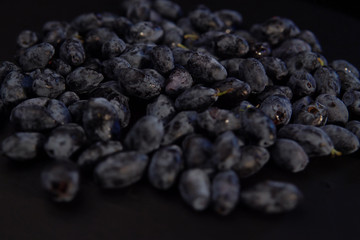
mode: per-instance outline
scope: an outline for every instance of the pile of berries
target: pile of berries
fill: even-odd
[[[29,30],[22,31],[17,38],[18,49],[14,62],[4,60],[0,65],[0,116],[14,126],[15,132],[1,142],[2,155],[13,161],[25,162],[47,157],[50,165],[43,170],[41,177],[43,187],[53,200],[59,202],[71,202],[81,188],[81,177],[91,177],[101,188],[118,189],[130,186],[145,177],[153,187],[163,190],[178,188],[180,195],[187,204],[199,212],[211,207],[220,215],[227,215],[239,204],[267,213],[279,213],[293,210],[303,198],[301,192],[293,183],[269,180],[239,189],[242,179],[252,177],[270,161],[287,171],[298,172],[305,169],[311,158],[352,154],[359,149],[360,125],[360,89],[359,70],[349,62],[341,59],[328,62],[314,33],[309,30],[302,30],[289,18],[273,17],[261,23],[254,24],[248,29],[242,28],[242,15],[236,10],[224,9],[214,11],[202,4],[185,14],[180,5],[168,0],[128,0],[123,2],[121,14],[109,13],[86,13],[78,16],[70,22],[50,21],[45,23],[40,33]]]

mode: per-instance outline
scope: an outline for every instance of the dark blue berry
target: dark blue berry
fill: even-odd
[[[195,168],[193,169],[189,169],[183,172],[180,177],[179,188],[181,196],[186,203],[196,211],[203,211],[209,206],[211,198],[211,184],[208,176],[205,171],[200,169]]]
[[[217,173],[212,181],[211,194],[212,204],[215,211],[219,214],[224,216],[229,214],[236,206],[239,200],[240,194],[240,182],[238,177],[236,173],[231,170],[227,170],[229,171],[225,171]]]
[[[285,139],[279,138],[271,148],[270,151],[271,156],[271,160],[275,162],[275,164],[284,169],[293,172],[297,172],[301,171],[305,169],[309,162],[309,157],[300,145],[295,141],[289,139]]]
[[[154,116],[149,115],[141,118],[134,124],[127,134],[125,138],[124,142],[128,149],[135,150],[139,152],[147,154],[159,148],[161,142],[164,134],[164,128],[163,124],[160,119]]]
[[[108,189],[112,189],[123,188],[131,185],[137,182],[141,179],[145,172],[149,159],[147,155],[133,151],[125,151],[123,152],[118,152],[107,157],[94,168],[95,176],[97,181],[102,188]]]
[[[1,148],[4,155],[9,158],[16,161],[27,161],[35,158],[39,156],[43,148],[44,142],[46,138],[43,134],[35,132],[16,132],[3,140],[2,143]]]
[[[67,63],[72,66],[78,66],[82,64],[85,60],[85,51],[83,46],[80,40],[74,38],[72,39],[67,39],[62,43],[60,48],[59,51],[59,55],[61,59]]]
[[[148,178],[151,184],[157,189],[166,190],[172,187],[175,183],[180,172],[183,168],[184,165],[182,157],[182,151],[180,147],[176,145],[171,145],[169,146],[163,147],[157,150],[153,155],[150,161],[148,172]]]
[[[40,43],[26,49],[19,57],[19,63],[21,67],[25,72],[34,70],[38,68],[45,68],[55,53],[55,49],[54,48],[51,44],[47,43]]]

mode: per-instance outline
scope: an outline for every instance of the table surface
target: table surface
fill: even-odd
[[[0,157],[0,240],[37,239],[46,239],[56,240],[61,239],[183,239],[294,239],[358,239],[360,232],[360,165],[359,152],[347,157],[312,159],[305,171],[295,174],[286,172],[269,163],[255,176],[242,181],[243,187],[265,179],[290,181],[297,185],[305,196],[304,201],[297,209],[290,213],[268,216],[252,211],[240,206],[230,215],[226,217],[217,216],[211,209],[201,212],[196,212],[189,208],[181,199],[176,188],[166,192],[156,190],[145,180],[123,190],[104,192],[91,181],[85,180],[78,197],[71,204],[55,204],[47,199],[40,185],[40,172],[49,161],[41,159],[30,164],[16,164]],[[310,29],[316,34],[322,44],[324,56],[330,61],[336,59],[346,59],[360,68],[360,45],[358,40],[360,36],[359,19],[335,11],[300,1],[240,1],[235,4],[228,0],[206,2],[214,10],[224,8],[232,8],[242,12],[244,19],[244,28],[276,15],[290,18],[302,29]],[[53,1],[38,0],[34,1],[8,1],[0,3],[0,28],[2,33],[0,40],[0,60],[10,60],[16,50],[15,42],[16,36],[21,30],[28,29],[39,31],[43,23],[50,20],[62,20],[67,21],[84,12],[116,11],[119,1],[86,1],[86,4],[72,1]],[[11,133],[11,127],[1,121],[0,128],[0,140]],[[191,9],[202,2],[196,0],[180,2],[185,9]]]

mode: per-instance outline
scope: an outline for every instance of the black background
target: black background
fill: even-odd
[[[360,164],[359,153],[347,157],[312,159],[306,170],[297,174],[287,173],[269,164],[253,177],[242,181],[242,186],[245,187],[264,179],[282,180],[294,182],[304,192],[305,200],[295,211],[283,215],[267,216],[248,210],[240,205],[229,217],[218,217],[211,209],[200,213],[195,212],[183,203],[175,188],[168,192],[155,191],[145,180],[131,187],[116,192],[102,192],[93,182],[85,181],[79,195],[73,203],[63,205],[54,204],[46,198],[40,186],[39,174],[47,161],[43,159],[24,165],[14,164],[0,157],[0,240],[25,239],[82,239],[254,239],[359,239],[360,209]],[[242,12],[244,19],[244,28],[276,15],[291,18],[302,29],[310,29],[317,35],[323,48],[323,54],[329,61],[343,58],[360,68],[360,34],[358,8],[345,0],[337,4],[330,1],[263,1],[238,1],[222,0],[202,2],[195,1],[178,1],[186,10],[190,10],[200,3],[205,3],[213,9],[232,8]],[[18,33],[25,29],[40,31],[42,24],[50,20],[60,20],[69,21],[81,13],[108,11],[117,12],[120,1],[103,0],[99,1],[55,1],[37,0],[35,1],[1,1],[0,6],[0,60],[10,60],[16,50],[15,40]],[[11,129],[5,122],[0,123],[0,140],[11,133]]]

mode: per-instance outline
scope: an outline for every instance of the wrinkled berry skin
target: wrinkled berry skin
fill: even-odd
[[[85,107],[82,117],[82,121],[84,129],[88,137],[93,140],[98,140],[107,141],[107,140],[119,138],[120,132],[120,125],[118,117],[115,109],[109,101],[104,98],[93,98],[88,100]]]
[[[201,128],[211,135],[214,136],[218,135],[226,131],[231,130],[239,130],[241,127],[241,121],[236,117],[234,113],[229,110],[225,109],[221,109],[216,107],[211,107],[206,110],[198,114],[197,122],[200,128]]]
[[[196,123],[197,117],[197,113],[194,111],[182,111],[178,113],[174,116],[174,117],[169,123],[165,125],[165,129],[164,136],[162,140],[162,145],[167,145],[172,143],[188,134],[193,133],[195,130]]]
[[[163,123],[167,123],[168,122],[173,118],[176,113],[176,110],[173,101],[167,96],[163,94],[160,94],[156,99],[147,105],[146,111],[147,115],[151,115],[156,117],[160,119]]]
[[[202,53],[196,52],[191,55],[191,56],[187,62],[187,66],[186,67],[193,77],[202,81],[208,82],[212,82],[226,79],[227,75],[227,72],[224,66],[219,63],[216,59],[208,55]]]
[[[44,149],[48,156],[56,160],[66,160],[71,158],[73,154],[83,146],[86,142],[86,136],[84,131],[82,127],[74,123],[70,123],[58,127],[52,130],[47,140],[44,145]]]
[[[88,92],[94,89],[95,88],[103,81],[104,77],[102,74],[94,70],[88,68],[82,67],[78,67],[67,76],[66,81],[66,86],[67,86],[69,90],[73,91],[78,94],[83,94]]]
[[[240,183],[239,179],[237,175],[233,170],[227,170],[229,171],[224,171],[217,173],[212,181],[211,191],[212,193],[211,197],[212,201],[213,209],[219,214],[223,216],[230,214],[233,211],[237,204],[240,196]]]
[[[153,48],[151,52],[151,60],[156,70],[163,74],[167,73],[173,69],[174,67],[174,59],[173,54],[171,50],[168,46],[164,45],[158,45]]]
[[[128,94],[132,96],[147,100],[160,95],[162,89],[163,83],[160,79],[156,78],[149,74],[147,74],[142,70],[134,68],[127,68],[122,70],[119,76],[118,80],[121,86],[124,87]]]
[[[78,166],[83,169],[85,168],[94,167],[97,163],[101,162],[104,158],[117,152],[119,152],[123,150],[123,145],[118,141],[107,141],[105,142],[99,141],[91,145],[82,152],[78,158],[77,161]]]
[[[223,170],[227,170],[231,169],[234,165],[238,163],[241,157],[241,152],[240,147],[244,145],[244,143],[231,131],[227,131],[219,135],[218,135],[213,145],[213,149],[212,153],[211,160],[218,170],[222,171]]]
[[[249,50],[249,46],[246,40],[240,37],[233,34],[224,34],[222,35],[221,35],[215,39],[215,51],[216,51],[218,55],[222,56],[233,57],[241,57],[247,54]]]
[[[167,80],[167,82],[165,88],[165,93],[170,96],[177,95],[188,89],[192,86],[194,81],[191,75],[185,68],[178,66],[176,66],[171,72]]]
[[[131,185],[139,181],[142,177],[144,173],[149,160],[147,155],[133,151],[127,151],[125,152],[120,152],[110,155],[97,165],[94,171],[96,179],[101,187],[107,189],[112,189],[123,188]]]
[[[300,145],[296,142],[292,140],[288,139],[277,139],[277,140],[270,150],[271,158],[277,165],[284,169],[295,173],[304,170],[308,163],[309,163],[309,159],[306,153]]]
[[[218,99],[217,92],[215,89],[206,87],[202,85],[198,84],[186,90],[177,97],[175,101],[175,105],[176,109],[180,110],[190,110],[201,111],[208,108],[210,106]]]
[[[58,202],[71,202],[76,196],[79,190],[80,179],[80,175],[76,165],[69,161],[58,161],[48,166],[42,171],[41,176],[41,180],[43,188],[53,201]]]
[[[109,40],[103,43],[101,50],[103,58],[108,59],[120,56],[120,55],[126,48],[126,43],[121,39],[117,37],[114,37]]]
[[[270,154],[268,150],[266,148],[258,146],[252,145],[246,145],[241,148],[241,155],[239,161],[234,164],[232,168],[238,175],[240,178],[244,178],[249,177],[253,175],[259,171],[269,160],[270,158]]]
[[[337,96],[340,94],[341,87],[341,83],[338,74],[332,69],[326,66],[322,66],[315,71],[314,75],[313,75],[316,82],[316,86],[318,94],[328,94],[332,95]]]
[[[278,132],[278,138],[285,138],[290,139],[295,141],[302,147],[309,157],[314,157],[330,155],[334,151],[334,146],[332,142],[330,137],[320,128],[313,126],[309,125],[293,124],[289,124],[282,127]]]
[[[179,184],[179,188],[182,199],[196,211],[203,211],[209,206],[211,198],[211,184],[208,175],[204,172],[206,171],[196,168],[192,169],[188,169],[181,174]]]
[[[65,91],[66,86],[65,85],[65,78],[61,75],[57,73],[50,69],[44,69],[43,71],[39,70],[37,70],[31,73],[33,80],[32,86],[32,90],[37,96],[42,97],[55,98]]]
[[[243,80],[249,84],[252,92],[255,93],[259,93],[263,91],[268,84],[268,78],[264,67],[259,60],[258,60],[254,58],[248,58],[242,60],[240,65],[239,66],[240,77],[238,78]]]
[[[71,122],[71,116],[69,112],[64,103],[54,99],[42,98],[32,98],[34,99],[29,99],[16,106],[12,111],[10,117],[10,122],[15,125],[16,128],[22,131],[40,131],[49,130],[63,124]]]
[[[31,93],[33,80],[30,76],[26,75],[23,74],[17,71],[13,71],[9,73],[8,73],[4,79],[1,86],[0,91],[0,97],[5,105],[14,105],[28,98]]]
[[[289,99],[285,97],[276,95],[274,95],[266,98],[261,104],[259,108],[262,111],[268,116],[271,118],[275,125],[284,125],[288,124],[291,118],[292,114],[292,107],[291,103]]]
[[[258,109],[250,107],[251,108],[246,109],[241,116],[242,122],[242,130],[246,137],[246,139],[249,143],[263,147],[268,147],[275,143],[276,139],[276,127],[274,123],[265,113]]]
[[[55,53],[55,49],[54,48],[51,44],[47,43],[39,43],[27,49],[20,55],[19,59],[19,63],[22,69],[26,72],[34,70],[38,68],[44,68],[48,63]]]
[[[299,204],[303,198],[302,194],[298,188],[294,185],[290,183],[270,180],[266,180],[268,181],[261,182],[247,189],[245,189],[241,192],[241,196],[240,198],[242,203],[252,209],[268,214],[276,214],[290,211],[296,208]]]
[[[61,59],[72,66],[78,66],[82,64],[85,60],[85,51],[83,46],[80,40],[74,38],[72,39],[66,39],[62,44],[59,51],[59,55]]]
[[[329,125],[323,126],[321,128],[322,130],[326,132],[326,133],[331,139],[334,145],[335,149],[345,155],[350,154],[356,152],[359,148],[359,141],[355,134],[352,133],[352,132],[345,128],[337,125],[327,124]]]
[[[147,154],[156,149],[159,148],[162,138],[164,134],[164,128],[163,124],[160,119],[154,116],[145,116],[139,119],[129,131],[126,136],[124,142],[128,149],[135,150],[139,152]]]
[[[333,95],[325,94],[320,94],[316,99],[316,101],[323,105],[327,108],[328,115],[328,119],[327,122],[331,124],[331,123],[338,124],[344,124],[348,121],[349,117],[349,113],[347,108],[346,106],[340,99]]]
[[[166,190],[172,187],[177,179],[178,175],[183,168],[182,149],[176,145],[171,145],[169,146],[163,147],[157,150],[153,155],[150,162],[148,170],[148,178],[152,186],[158,189]]]
[[[21,70],[21,68],[17,65],[15,63],[8,61],[1,61],[0,64],[0,85],[1,85],[3,81],[8,74],[13,71],[17,71],[20,72]]]
[[[45,141],[45,137],[43,134],[34,132],[16,132],[3,140],[2,142],[1,149],[4,155],[9,158],[16,161],[20,161],[20,162],[29,160],[33,159],[38,156],[42,149]]]
[[[49,63],[49,67],[55,71],[57,73],[65,77],[72,71],[72,67],[64,61],[62,59],[56,58],[50,61],[52,62]]]

